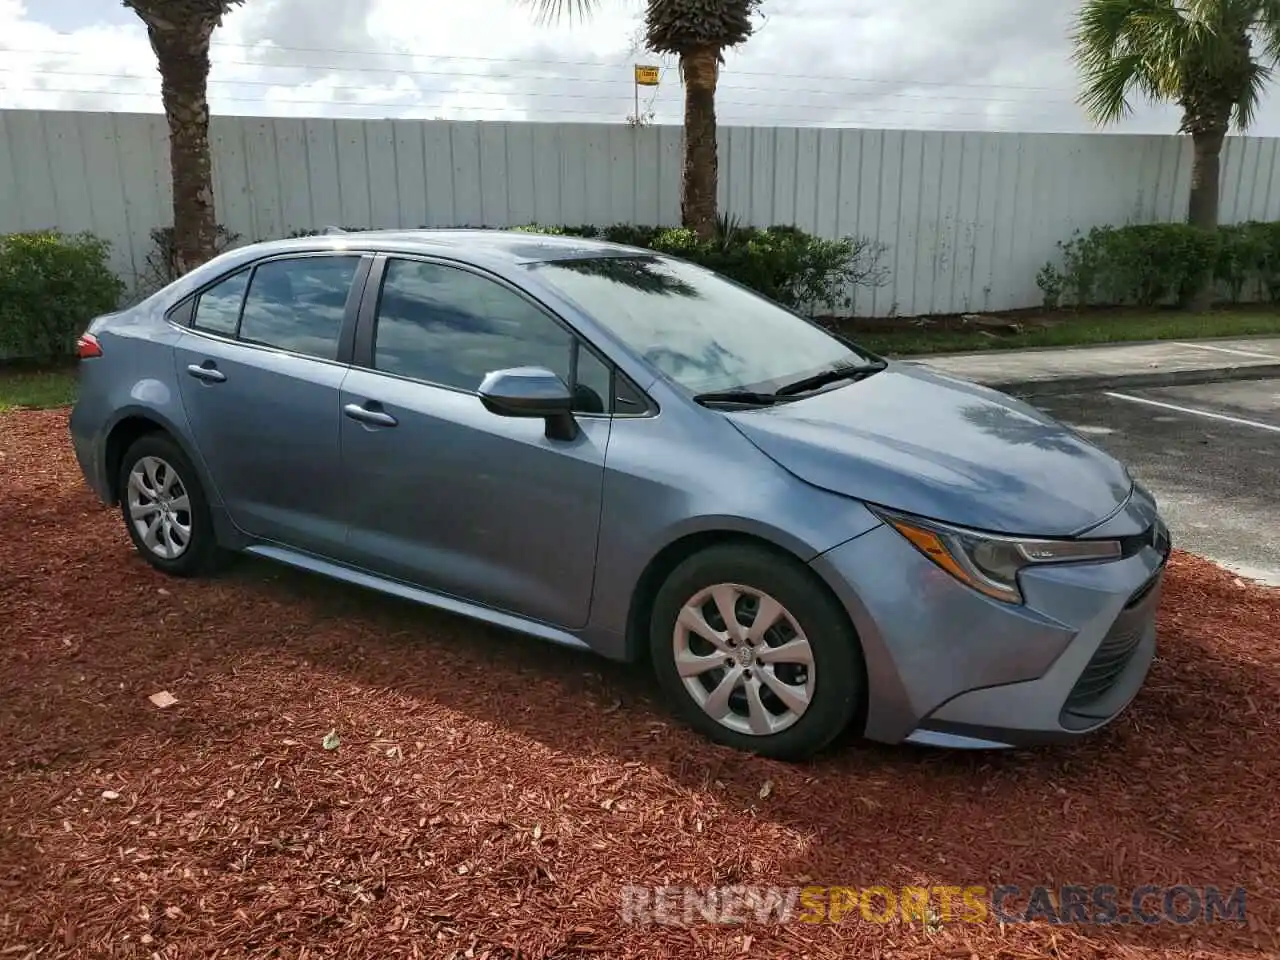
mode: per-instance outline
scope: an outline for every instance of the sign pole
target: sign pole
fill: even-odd
[[[639,95],[639,87],[643,85],[655,87],[660,84],[660,71],[658,66],[635,64],[633,74],[633,80],[635,104],[635,125],[640,126]]]

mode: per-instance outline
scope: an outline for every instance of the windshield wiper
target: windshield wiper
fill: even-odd
[[[841,380],[855,380],[884,369],[887,364],[883,360],[865,364],[847,364],[837,365],[821,372],[785,385],[771,393],[743,390],[732,390],[702,393],[694,396],[695,403],[738,403],[746,405],[763,406],[778,404],[798,394],[804,393]]]
[[[843,380],[856,380],[884,369],[886,364],[883,360],[866,364],[847,364],[834,366],[824,371],[782,386],[773,393],[774,397],[785,397],[807,392]]]
[[[693,400],[701,404],[718,403],[740,403],[746,405],[765,406],[777,403],[779,399],[777,395],[769,393],[763,393],[741,390],[730,390],[726,391],[701,393],[694,396]]]

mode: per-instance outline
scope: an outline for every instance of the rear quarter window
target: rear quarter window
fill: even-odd
[[[241,308],[249,278],[249,271],[245,270],[223,280],[201,293],[196,301],[192,325],[196,329],[233,338],[237,331]]]

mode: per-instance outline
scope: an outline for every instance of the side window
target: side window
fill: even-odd
[[[196,304],[192,326],[197,329],[229,337],[235,337],[239,320],[241,307],[248,281],[250,270],[245,270],[225,279],[201,293]]]
[[[589,350],[579,344],[574,343],[576,356],[573,366],[573,379],[569,381],[574,387],[575,402],[574,411],[585,413],[602,413],[611,412],[612,377],[610,368]]]
[[[585,348],[581,348],[573,335],[536,306],[496,282],[467,271],[433,263],[393,259],[388,261],[376,321],[373,362],[375,369],[467,390],[475,390],[490,371],[521,366],[540,366],[552,370],[576,391],[580,412],[603,412],[608,409],[610,375],[607,367]]]
[[[245,302],[239,332],[241,340],[328,360],[336,359],[346,304],[359,261],[357,256],[320,256],[270,261],[261,264],[255,269]]]

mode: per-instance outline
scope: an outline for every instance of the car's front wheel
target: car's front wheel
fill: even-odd
[[[192,576],[210,571],[217,566],[222,554],[216,541],[207,500],[194,468],[179,446],[160,432],[143,436],[130,446],[121,460],[118,488],[122,516],[134,546],[147,562],[163,572],[178,576]]]
[[[665,693],[689,724],[716,742],[779,759],[799,760],[818,752],[846,729],[860,708],[866,692],[860,644],[844,610],[803,565],[761,548],[736,544],[713,547],[688,558],[674,570],[657,593],[651,618],[650,645],[655,671]]]

